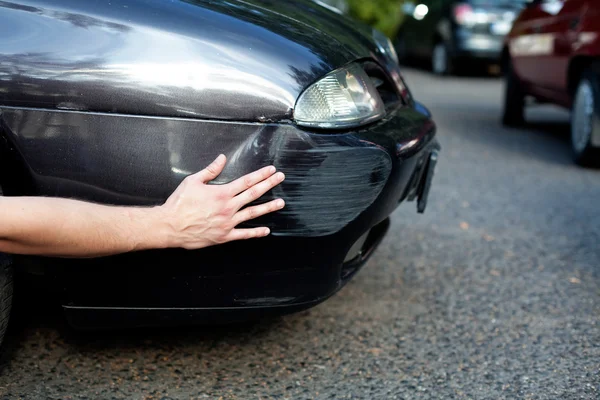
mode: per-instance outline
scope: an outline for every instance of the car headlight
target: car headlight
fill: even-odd
[[[399,59],[396,51],[391,41],[387,36],[377,29],[373,29],[373,37],[380,51],[387,59],[396,64],[399,64]]]
[[[385,107],[381,98],[371,80],[360,65],[352,63],[347,66],[336,70],[326,75],[306,89],[299,97],[296,103],[294,111],[294,119],[298,125],[322,128],[332,128],[336,129],[363,125],[385,116]]]

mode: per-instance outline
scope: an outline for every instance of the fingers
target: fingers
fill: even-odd
[[[234,220],[236,225],[242,222],[250,220],[264,215],[281,209],[286,205],[283,199],[277,199],[263,204],[246,208],[240,211],[234,216]]]
[[[197,178],[204,183],[206,183],[216,178],[222,172],[224,168],[226,163],[226,158],[224,154],[220,154],[212,163],[202,170],[191,176]]]
[[[236,196],[233,200],[238,209],[251,202],[259,198],[264,194],[271,189],[276,186],[284,180],[285,176],[282,172],[279,172],[253,186]]]
[[[263,227],[258,228],[240,229],[234,229],[225,237],[225,241],[229,242],[230,241],[241,240],[255,238],[263,237],[268,236],[270,232],[269,228]]]
[[[241,177],[228,184],[232,191],[233,195],[237,195],[243,191],[248,189],[262,181],[268,178],[275,173],[276,170],[274,166],[268,166],[258,170]]]

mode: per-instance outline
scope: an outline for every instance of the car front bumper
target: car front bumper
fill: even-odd
[[[23,194],[74,197],[114,204],[156,204],[162,202],[186,175],[202,168],[220,152],[228,156],[228,165],[215,184],[226,182],[271,162],[286,175],[286,180],[259,201],[282,196],[286,201],[286,209],[251,223],[270,226],[273,234],[267,238],[229,243],[196,251],[177,249],[146,251],[92,259],[46,259],[19,257],[23,268],[42,268],[46,280],[58,289],[63,305],[72,324],[79,327],[162,324],[173,319],[206,322],[252,318],[274,312],[279,313],[308,308],[326,299],[342,287],[367,260],[385,233],[390,213],[404,200],[416,200],[419,212],[424,210],[439,147],[434,121],[425,109],[402,106],[390,112],[385,119],[354,132],[330,133],[303,130],[291,124],[257,124],[6,108],[2,109],[2,129],[10,144],[9,159],[21,166],[2,178],[7,195]],[[39,130],[40,124],[51,128]]]

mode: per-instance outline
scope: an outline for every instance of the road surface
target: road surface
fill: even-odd
[[[8,398],[47,399],[132,399],[449,399],[598,399],[600,393],[600,171],[579,168],[571,162],[568,144],[568,113],[545,105],[528,112],[529,128],[511,131],[499,125],[502,84],[498,78],[473,77],[436,78],[423,71],[406,69],[405,76],[414,93],[434,113],[443,149],[426,214],[417,215],[414,202],[402,205],[394,214],[391,230],[374,257],[344,290],[317,308],[261,325],[211,329],[166,329],[131,332],[82,334],[70,331],[60,320],[60,315],[41,298],[13,328],[9,341],[10,347],[0,379],[0,393]]]

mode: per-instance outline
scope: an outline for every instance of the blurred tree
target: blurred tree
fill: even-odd
[[[380,30],[392,39],[395,36],[404,16],[402,9],[403,0],[347,0],[349,5],[349,11],[350,15],[363,21]]]

